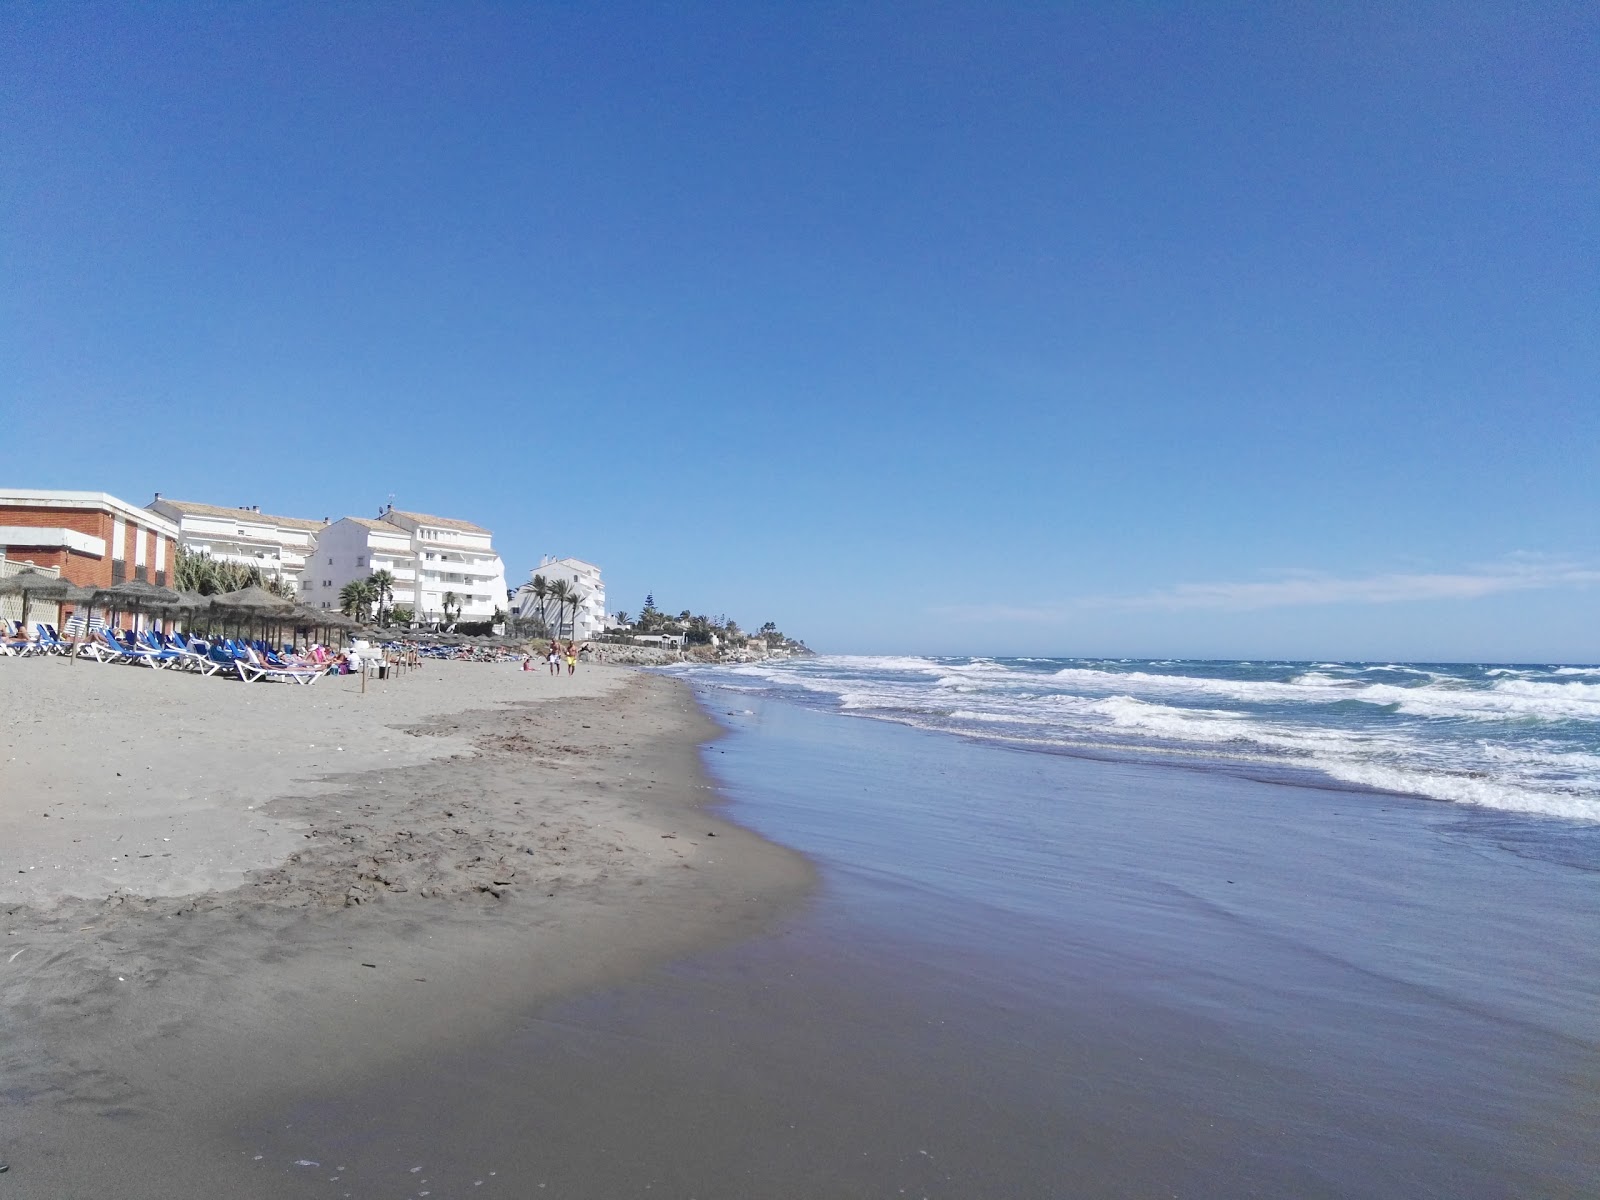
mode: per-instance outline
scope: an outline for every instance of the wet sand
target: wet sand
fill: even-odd
[[[4,662],[0,698],[9,725],[0,743],[0,1000],[8,1021],[0,1058],[4,1197],[282,1195],[282,1183],[248,1170],[238,1134],[242,1116],[380,1076],[383,1071],[492,1039],[542,1001],[636,976],[651,964],[748,935],[809,892],[813,874],[803,859],[703,811],[711,794],[696,747],[717,732],[678,682],[616,668],[585,667],[572,679],[484,664],[436,664],[360,693],[356,677],[327,678],[308,690],[43,659]]]

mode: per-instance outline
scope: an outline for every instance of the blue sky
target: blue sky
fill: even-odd
[[[0,408],[36,435],[0,447],[3,483],[244,504],[306,517],[370,514],[385,502],[488,524],[515,580],[548,551],[601,563],[612,609],[657,603],[778,625],[828,651],[1598,660],[1600,375],[1600,17],[1591,5],[731,4],[718,5],[0,5]]]

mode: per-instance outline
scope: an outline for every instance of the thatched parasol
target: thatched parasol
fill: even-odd
[[[234,591],[216,595],[211,598],[213,607],[217,611],[231,615],[237,619],[260,620],[264,626],[267,622],[280,620],[296,606],[294,601],[274,594],[256,585],[251,585]]]
[[[0,596],[20,595],[33,596],[54,600],[58,598],[56,594],[75,586],[67,580],[30,567],[8,576],[0,577]]]
[[[179,599],[179,593],[171,589],[137,580],[127,580],[104,588],[96,589],[89,603],[106,605],[114,614],[122,611],[143,613],[164,611]]]
[[[168,606],[173,611],[187,611],[193,613],[212,607],[215,597],[195,592],[179,591],[177,600]]]
[[[64,579],[33,568],[26,568],[17,573],[0,579],[0,595],[20,595],[22,599],[22,621],[26,626],[32,601],[35,597],[49,601],[58,601],[69,598],[69,594],[75,590],[75,585]]]
[[[251,585],[244,588],[210,597],[214,606],[237,611],[278,616],[295,607],[295,601],[274,594],[256,585]]]
[[[134,611],[149,611],[165,609],[176,604],[181,598],[178,592],[168,588],[137,580],[128,580],[97,591],[99,601]]]

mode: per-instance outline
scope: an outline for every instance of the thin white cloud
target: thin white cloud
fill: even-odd
[[[947,606],[934,610],[938,615],[957,620],[1010,622],[1022,624],[1056,624],[1086,610],[1191,611],[1195,610],[1242,611],[1325,605],[1376,605],[1424,601],[1465,600],[1506,593],[1600,584],[1600,569],[1568,560],[1555,560],[1532,555],[1514,555],[1501,562],[1454,572],[1391,572],[1346,577],[1312,570],[1278,570],[1258,580],[1184,583],[1140,595],[1089,597],[1058,603]]]
[[[1496,594],[1586,585],[1600,582],[1600,570],[1577,564],[1519,557],[1499,564],[1449,573],[1405,572],[1346,577],[1311,571],[1281,572],[1279,577],[1265,580],[1189,583],[1135,597],[1101,602],[1109,606],[1173,611],[1201,609],[1240,611],[1320,605],[1365,605],[1473,599]]]

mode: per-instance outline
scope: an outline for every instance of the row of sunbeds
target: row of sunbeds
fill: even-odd
[[[103,629],[81,640],[63,639],[52,625],[38,623],[31,638],[18,630],[0,641],[0,653],[25,656],[54,654],[91,659],[97,662],[147,666],[152,669],[176,669],[211,676],[222,674],[235,675],[246,682],[271,681],[309,686],[336,667],[319,646],[310,656],[296,655],[286,647],[277,652],[264,642],[226,638],[208,641],[179,633],[165,634],[152,630],[117,633]]]

